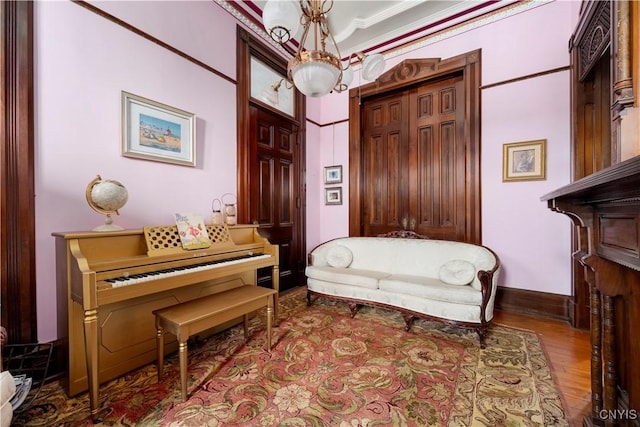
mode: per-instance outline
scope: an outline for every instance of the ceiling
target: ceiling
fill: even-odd
[[[334,0],[333,5],[327,16],[329,26],[343,57],[355,52],[373,53],[378,52],[384,53],[425,37],[506,7],[517,2],[513,0],[478,1],[474,0],[403,0],[397,1],[375,0]],[[250,23],[256,30],[264,32],[261,19],[262,10],[266,1],[248,1],[216,0],[224,7],[246,23]],[[295,37],[298,41],[302,34],[302,28]]]

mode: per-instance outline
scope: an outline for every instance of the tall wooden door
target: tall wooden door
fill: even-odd
[[[284,290],[303,283],[302,269],[305,262],[302,236],[304,223],[298,220],[301,201],[298,189],[300,188],[298,168],[301,163],[301,157],[298,142],[298,126],[293,122],[279,115],[255,106],[250,106],[250,137],[251,141],[250,170],[250,214],[251,222],[259,224],[260,234],[267,238],[270,242],[279,246],[279,255],[280,289]],[[270,280],[270,271],[259,272],[259,281]]]
[[[364,105],[363,160],[363,235],[375,235],[399,229],[409,229],[432,238],[451,240],[465,240],[465,192],[464,83],[462,75],[458,75],[366,101]]]

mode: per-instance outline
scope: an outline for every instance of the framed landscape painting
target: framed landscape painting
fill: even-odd
[[[546,153],[546,140],[535,140],[522,142],[505,144],[503,146],[503,181],[546,180]]]
[[[190,166],[196,166],[195,149],[195,115],[191,113],[123,91],[122,96],[122,156]]]

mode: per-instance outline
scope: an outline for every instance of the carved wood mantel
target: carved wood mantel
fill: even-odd
[[[590,286],[591,334],[591,372],[592,406],[591,415],[585,419],[584,425],[611,425],[640,426],[640,371],[637,358],[640,350],[640,155],[600,171],[543,196],[542,200],[547,202],[550,209],[569,216],[576,227],[578,237],[578,248],[573,255],[584,267],[586,279]]]

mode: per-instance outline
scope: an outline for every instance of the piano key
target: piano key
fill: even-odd
[[[188,266],[182,266],[145,273],[130,275],[127,273],[120,277],[108,279],[104,280],[109,283],[114,287],[127,286],[145,282],[194,272],[203,271],[215,268],[219,268],[230,265],[272,257],[267,254],[251,254],[247,255],[224,259],[205,262],[205,263]]]

